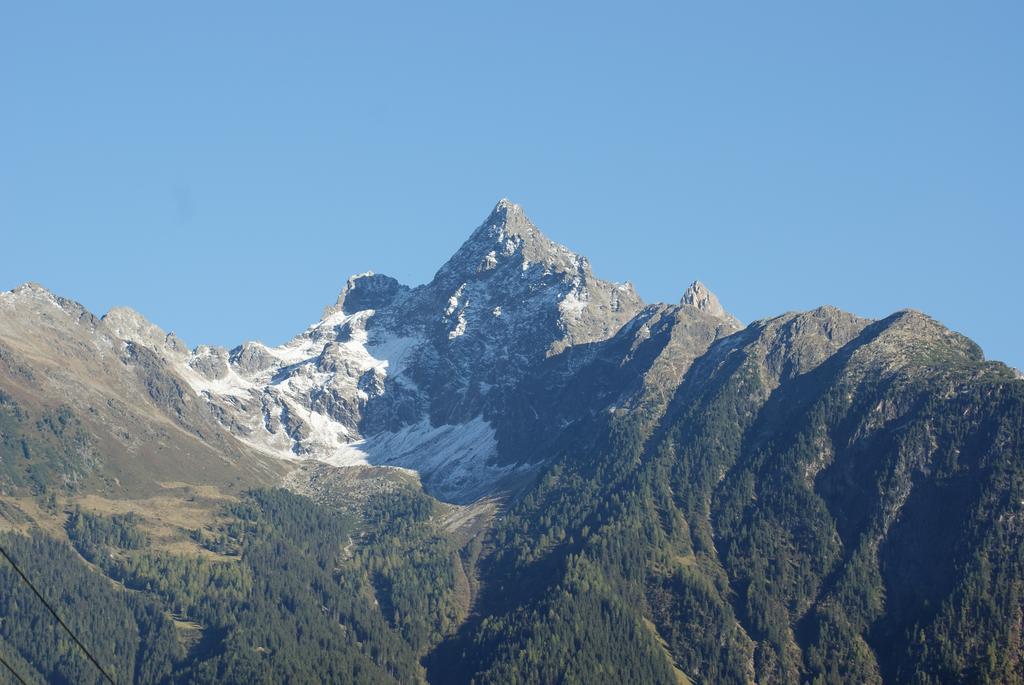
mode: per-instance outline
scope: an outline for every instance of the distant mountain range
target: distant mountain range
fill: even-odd
[[[645,304],[630,285],[599,280],[586,259],[544,237],[517,205],[503,199],[429,283],[412,288],[379,273],[352,276],[320,320],[282,346],[189,347],[127,308],[98,317],[35,283],[0,294],[0,524],[24,564],[61,568],[77,589],[58,600],[80,630],[108,635],[95,644],[119,682],[351,682],[522,683],[670,682],[675,683],[1024,682],[1024,381],[1017,370],[984,359],[977,344],[910,309],[875,322],[829,307],[741,324],[700,281],[687,287],[678,304]],[[0,595],[0,653],[38,682],[102,682],[44,618],[26,628],[31,602],[11,574]]]

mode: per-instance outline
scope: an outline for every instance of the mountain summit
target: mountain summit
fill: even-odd
[[[607,282],[593,275],[589,261],[547,238],[515,203],[503,199],[427,284],[412,288],[382,274],[366,273],[349,278],[335,304],[325,310],[323,318],[293,340],[275,349],[249,342],[231,351],[205,347],[196,350],[180,367],[185,378],[246,444],[290,459],[315,458],[334,464],[385,464],[415,469],[433,493],[460,500],[471,499],[533,471],[535,464],[518,457],[501,460],[501,433],[511,432],[509,411],[525,378],[571,347],[607,341],[645,308],[632,286]]]
[[[493,268],[490,262],[500,256],[510,257],[516,255],[527,263],[547,264],[562,271],[569,271],[576,268],[579,257],[566,248],[552,241],[539,230],[526,215],[522,207],[506,199],[501,199],[489,215],[441,270],[439,275],[469,258],[480,257],[486,261],[469,265],[475,267]]]

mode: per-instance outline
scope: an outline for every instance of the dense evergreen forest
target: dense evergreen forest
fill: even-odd
[[[229,532],[238,558],[223,561],[151,551],[131,516],[106,517],[75,510],[68,519],[70,546],[40,533],[3,535],[2,542],[13,558],[58,607],[66,621],[118,682],[156,683],[161,682],[415,682],[423,678],[418,656],[458,619],[452,604],[451,548],[424,527],[433,504],[424,494],[407,492],[372,504],[374,544],[362,544],[355,555],[344,559],[343,550],[357,526],[350,518],[283,490],[254,491],[227,512],[237,519]],[[43,683],[103,683],[102,677],[60,630],[10,568],[3,568],[0,586],[0,636],[4,653]],[[410,549],[416,558],[399,562]]]
[[[496,526],[485,571],[492,579],[480,599],[481,612],[427,659],[432,674],[458,673],[455,682],[646,682],[877,683],[1024,683],[1024,388],[1003,365],[982,363],[977,347],[956,335],[939,338],[920,315],[910,313],[866,327],[828,361],[806,373],[779,364],[781,379],[765,374],[764,346],[737,335],[708,368],[695,367],[655,428],[640,412],[624,413],[581,432],[602,437],[567,447],[564,457]],[[899,345],[900,364],[878,354]],[[792,335],[784,326],[762,335]]]

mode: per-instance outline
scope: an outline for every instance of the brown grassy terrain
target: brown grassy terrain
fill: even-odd
[[[221,513],[222,506],[238,499],[232,494],[226,493],[213,486],[194,486],[174,481],[160,484],[167,494],[135,499],[117,499],[91,493],[79,496],[57,497],[57,508],[51,511],[43,506],[40,499],[33,497],[0,497],[0,531],[15,531],[24,533],[35,528],[60,539],[68,539],[65,527],[70,513],[77,507],[84,511],[108,516],[116,514],[135,513],[139,518],[138,527],[150,538],[150,549],[180,555],[201,556],[214,560],[229,560],[234,558],[214,553],[197,544],[189,535],[195,529],[213,530],[229,519]]]

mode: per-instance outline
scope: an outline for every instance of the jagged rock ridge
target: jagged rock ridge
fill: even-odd
[[[294,339],[276,349],[249,342],[231,351],[203,346],[181,360],[182,373],[198,394],[206,398],[243,441],[289,458],[314,458],[333,464],[386,464],[415,469],[436,495],[463,500],[478,496],[532,472],[535,462],[503,454],[501,434],[510,433],[508,413],[526,379],[569,348],[607,342],[645,309],[632,285],[610,283],[595,277],[587,259],[546,238],[516,205],[504,199],[427,284],[412,289],[382,274],[367,273],[349,278],[335,304],[325,309],[323,318]],[[733,320],[722,311],[706,312],[717,322]]]

